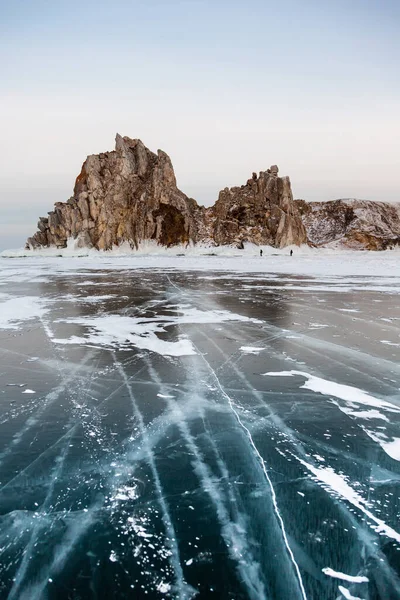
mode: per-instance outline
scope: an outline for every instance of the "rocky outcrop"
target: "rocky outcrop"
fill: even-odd
[[[65,203],[57,202],[53,211],[39,219],[37,232],[27,240],[26,249],[33,249],[50,246],[66,247],[69,239],[75,240],[75,247],[91,247],[101,250],[107,250],[126,242],[136,249],[143,240],[153,240],[164,246],[202,242],[218,245],[223,244],[235,244],[242,247],[244,241],[281,247],[291,244],[300,244],[306,241],[306,233],[297,208],[293,200],[289,178],[278,178],[278,168],[274,166],[248,180],[246,185],[222,190],[215,205],[206,210],[178,189],[171,161],[167,154],[160,150],[155,155],[139,140],[117,135],[115,151],[88,156],[75,183],[73,196]]]
[[[295,201],[306,229],[309,243],[315,246],[337,246],[351,249],[382,250],[388,249],[400,244],[400,204],[391,204],[387,203],[353,199],[342,199],[328,202],[306,202],[302,200]]]
[[[88,156],[75,183],[73,196],[65,203],[58,202],[46,218],[39,218],[38,232],[27,240],[27,248],[46,246],[66,247],[68,238],[76,238],[78,247],[91,247],[106,250],[127,241],[134,249],[143,240],[155,240],[164,246],[191,241],[196,242],[198,238],[197,223],[202,221],[204,209],[178,189],[170,158],[161,150],[156,154],[147,149],[140,140],[123,137],[117,134],[115,151]]]
[[[278,177],[278,168],[275,164],[258,175],[254,173],[244,186],[221,190],[217,201],[212,209],[212,236],[216,243],[221,244],[235,243],[240,245],[245,241],[249,241],[259,244],[266,244],[276,247],[282,247],[293,244],[299,245],[307,241],[306,232],[296,205],[293,200],[290,181],[288,177]]]

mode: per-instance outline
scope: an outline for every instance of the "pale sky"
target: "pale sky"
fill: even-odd
[[[65,201],[71,196],[74,182],[86,155],[114,149],[115,132],[141,139],[153,152],[162,147],[171,157],[180,189],[200,203],[211,205],[224,187],[244,184],[253,171],[264,170],[276,162],[282,175],[290,175],[294,198],[325,200],[347,197],[400,202],[400,35],[400,0],[208,0],[0,0],[0,249],[21,246],[36,230],[37,217],[46,215],[57,201]]]

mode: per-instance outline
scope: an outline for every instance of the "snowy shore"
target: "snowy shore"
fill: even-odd
[[[62,270],[67,270],[89,267],[93,269],[108,267],[115,269],[160,269],[229,271],[259,273],[291,274],[320,277],[325,276],[361,276],[400,277],[399,257],[400,253],[399,249],[380,252],[362,252],[333,249],[313,249],[306,246],[276,249],[269,246],[259,247],[252,244],[246,244],[243,250],[227,246],[213,247],[198,245],[197,246],[164,248],[152,243],[143,244],[137,251],[125,246],[104,252],[91,249],[75,249],[70,246],[64,249],[51,248],[38,251],[27,251],[23,249],[6,250],[0,253],[0,265],[2,269],[10,266],[10,259],[21,259],[31,269],[33,265],[40,267],[46,264],[56,269],[62,266]],[[289,256],[292,249],[294,256]],[[259,256],[262,249],[263,255]]]

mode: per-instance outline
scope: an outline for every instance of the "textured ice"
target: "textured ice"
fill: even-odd
[[[372,523],[372,528],[378,533],[394,540],[400,544],[400,533],[387,524],[381,519],[371,512],[368,507],[368,501],[360,495],[357,491],[352,488],[346,480],[345,476],[335,472],[331,467],[316,467],[299,457],[295,457],[299,462],[311,472],[317,481],[324,485],[325,489],[329,492],[343,498],[355,507],[359,509]]]
[[[381,340],[398,341],[400,318],[395,253],[370,256],[366,253],[333,256],[295,251],[295,255],[253,256],[248,252],[234,257],[117,256],[0,260],[0,304],[23,297],[39,299],[39,309],[27,320],[23,314],[1,333],[0,356],[0,593],[11,600],[82,597],[217,598],[316,600],[366,598],[372,593],[375,600],[400,597],[398,498],[400,494],[400,441],[399,367],[397,348]]]
[[[319,393],[323,395],[340,399],[346,402],[345,406],[335,403],[342,412],[354,418],[364,420],[382,420],[390,424],[390,419],[383,412],[396,413],[400,413],[400,407],[396,405],[374,397],[362,390],[354,387],[338,383],[314,376],[302,371],[290,370],[292,371],[272,372],[268,372],[263,375],[274,377],[284,377],[297,376],[306,377],[306,382],[300,387]],[[371,429],[371,424],[362,426],[364,432],[381,446],[384,451],[393,459],[400,461],[400,439],[389,435],[385,432],[385,428],[380,424],[380,430],[375,429]],[[361,405],[376,407],[372,410],[364,411],[355,410],[356,405]],[[382,412],[378,411],[379,407]]]

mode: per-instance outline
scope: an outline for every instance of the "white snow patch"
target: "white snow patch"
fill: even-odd
[[[158,591],[163,594],[165,594],[169,592],[171,588],[171,586],[169,583],[165,582],[161,582],[157,584],[157,591]]]
[[[400,347],[400,343],[397,343],[386,340],[382,340],[380,341],[382,344],[398,347]]]
[[[274,376],[285,377],[297,375],[306,378],[306,382],[301,387],[311,390],[324,395],[333,396],[346,401],[356,404],[360,404],[377,407],[392,412],[396,412],[400,413],[400,408],[388,402],[376,398],[372,396],[367,392],[355,387],[341,384],[328,380],[317,377],[305,372],[294,370],[289,371],[271,372],[264,373],[265,376]]]
[[[365,583],[369,582],[369,581],[368,577],[364,576],[353,576],[338,572],[335,571],[329,567],[327,567],[322,569],[322,570],[326,575],[331,577],[340,579],[348,582],[355,583]]]
[[[238,314],[223,310],[201,311],[194,307],[187,307],[187,305],[178,305],[174,310],[177,315],[160,316],[152,318],[128,317],[117,315],[103,315],[92,317],[81,317],[61,320],[61,322],[78,324],[90,328],[85,337],[72,336],[66,339],[52,339],[56,343],[62,344],[101,345],[123,348],[134,346],[140,349],[153,351],[162,355],[175,356],[184,356],[197,354],[190,340],[183,335],[178,335],[177,341],[169,341],[161,339],[158,335],[166,332],[166,328],[173,326],[188,324],[204,324],[219,323],[227,321],[237,321],[260,322]]]
[[[394,438],[390,440],[383,432],[374,432],[369,430],[364,427],[364,430],[370,438],[377,442],[388,455],[396,461],[400,461],[400,438]]]
[[[260,260],[259,247],[251,244],[245,244],[245,249],[240,251],[231,246],[209,247],[200,244],[188,248],[176,246],[166,249],[155,244],[143,244],[138,252],[125,247],[108,252],[84,249],[61,249],[51,248],[38,251],[8,250],[0,253],[0,279],[30,281],[35,276],[49,275],[49,265],[52,273],[62,272],[86,268],[95,269],[112,268],[117,270],[130,269],[175,269],[205,271],[213,270],[248,273],[277,274],[281,273],[297,275],[314,276],[321,278],[357,276],[356,280],[351,282],[351,289],[360,285],[359,277],[377,277],[385,287],[384,291],[393,291],[399,288],[400,277],[392,274],[398,273],[399,250],[376,252],[364,252],[324,249],[312,249],[306,246],[294,249],[294,257],[288,256],[289,248],[277,249],[266,246],[262,247],[265,254],[273,254],[273,260]],[[22,257],[15,269],[15,262],[9,262],[8,257]],[[376,283],[376,279],[366,281],[367,288]],[[211,252],[217,256],[206,256]],[[336,290],[336,285],[331,287],[332,291]],[[61,254],[64,258],[56,258]]]
[[[390,456],[394,459],[398,461],[400,461],[400,438],[394,438],[392,441],[388,442],[381,442],[381,444],[388,455]]]
[[[390,422],[386,416],[375,409],[360,411],[356,411],[350,408],[343,407],[339,405],[339,404],[335,402],[339,409],[346,414],[363,419],[380,419],[385,421]]]
[[[243,346],[239,348],[243,353],[250,354],[259,354],[264,348],[255,347],[247,346]]]
[[[137,498],[139,496],[137,486],[127,486],[127,485],[119,488],[116,493],[111,499],[113,502],[113,500],[122,501],[133,500]]]
[[[16,297],[0,302],[0,329],[10,329],[15,330],[19,329],[24,321],[35,319],[41,319],[48,310],[45,305],[45,301],[41,297],[28,296],[23,297]]]
[[[348,589],[344,587],[339,585],[338,588],[339,590],[346,600],[363,600],[363,599],[357,596],[357,597],[352,595]]]
[[[80,300],[78,301],[85,304],[88,303],[95,303],[105,301],[105,300],[118,298],[117,296],[113,295],[94,295],[92,296],[86,296],[83,298],[79,296],[78,297],[74,297],[74,300]]]
[[[28,389],[26,389],[21,393],[26,394],[35,394],[36,392],[34,390]]]

